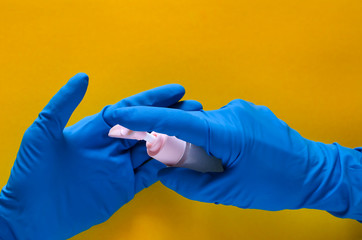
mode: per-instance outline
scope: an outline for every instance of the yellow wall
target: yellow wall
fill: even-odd
[[[137,0],[61,0],[57,1],[41,0],[0,0],[0,104],[1,108],[0,127],[0,185],[6,183],[23,133],[54,93],[74,74],[82,70],[90,75],[90,85],[88,93],[72,119],[71,124],[88,115],[98,112],[103,106],[140,91],[163,84],[176,82],[184,85],[187,90],[186,98],[200,100],[207,109],[218,108],[235,98],[241,98],[268,106],[280,117],[307,138],[330,143],[335,141],[347,147],[362,146],[362,1],[358,0],[217,0]],[[161,185],[157,184],[137,195],[132,202],[121,209],[107,222],[72,239],[144,239],[187,239],[362,239],[362,226],[354,221],[335,218],[324,212],[311,210],[269,212],[203,204],[186,200]]]

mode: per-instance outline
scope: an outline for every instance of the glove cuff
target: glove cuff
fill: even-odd
[[[318,159],[316,167],[318,175],[314,177],[319,180],[317,186],[311,195],[314,198],[309,208],[324,210],[337,217],[342,218],[348,218],[362,221],[362,153],[356,149],[352,149],[344,147],[336,143],[331,144],[315,143],[317,147],[314,155],[315,159]]]
[[[6,221],[0,215],[0,240],[16,240],[16,239],[11,229]]]

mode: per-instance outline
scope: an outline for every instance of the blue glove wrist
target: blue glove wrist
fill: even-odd
[[[0,240],[14,240],[16,239],[7,221],[2,217],[3,212],[3,208],[0,204]],[[0,197],[0,202],[1,200],[1,195]]]
[[[0,216],[0,240],[15,240],[15,238],[10,229],[5,220],[3,220]]]
[[[308,160],[310,167],[305,181],[308,191],[305,196],[305,202],[301,204],[301,208],[307,208],[323,210],[327,211],[333,215],[342,218],[349,218],[358,220],[362,220],[362,163],[361,165],[362,155],[359,151],[341,146],[338,143],[328,144],[307,140],[308,152]]]

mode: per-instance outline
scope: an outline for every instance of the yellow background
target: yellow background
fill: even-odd
[[[141,91],[167,83],[180,83],[188,89],[185,98],[202,101],[206,109],[219,108],[234,98],[242,98],[255,103],[269,106],[276,114],[307,138],[328,143],[336,141],[347,147],[362,147],[362,1],[358,0],[217,0],[137,0],[58,0],[0,0],[0,104],[1,108],[0,129],[0,184],[5,185],[23,133],[51,97],[73,74],[82,71],[90,75],[90,85],[88,93],[72,118],[71,123],[99,111],[104,106]],[[72,238],[76,240],[85,239],[158,239],[199,239],[362,239],[362,225],[352,220],[338,219],[322,211],[308,210],[272,212],[249,210],[199,203],[186,200],[158,183],[137,195],[133,201],[122,208],[107,222]]]

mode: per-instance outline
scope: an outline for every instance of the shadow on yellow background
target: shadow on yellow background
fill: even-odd
[[[270,107],[277,115],[307,138],[328,143],[337,142],[348,147],[362,146],[362,13],[362,2],[358,0],[329,1],[323,0],[290,1],[286,0],[265,1],[223,0],[214,1],[176,0],[131,1],[127,0],[62,0],[58,1],[0,0],[0,104],[1,108],[0,133],[0,185],[5,185],[24,132],[51,97],[71,76],[80,71],[86,72],[90,77],[89,91],[70,122],[72,124],[86,116],[100,111],[105,105],[114,103],[125,97],[150,88],[168,83],[179,83],[185,86],[187,93],[185,98],[201,101],[206,109],[219,108],[235,98],[241,98]],[[110,220],[83,233],[72,239],[144,239],[199,239],[269,239],[362,239],[362,225],[352,220],[338,219],[322,211],[308,210],[272,212],[243,209],[199,203],[187,200],[158,183],[137,195],[135,199],[117,212]]]

